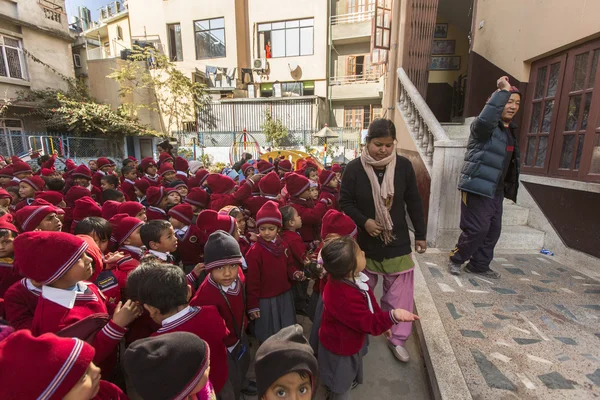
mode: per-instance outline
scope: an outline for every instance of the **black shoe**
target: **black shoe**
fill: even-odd
[[[255,381],[248,381],[248,383],[246,387],[242,388],[241,392],[246,395],[251,396],[256,396],[257,394],[257,386]]]
[[[463,268],[466,272],[493,279],[500,279],[501,275],[501,274],[497,272],[490,269],[489,269],[485,271],[480,271],[472,270],[468,264]]]

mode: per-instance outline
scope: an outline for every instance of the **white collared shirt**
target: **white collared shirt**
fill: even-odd
[[[128,245],[123,245],[122,248],[127,250],[140,256],[142,255],[143,251],[143,249],[142,248]]]
[[[191,306],[187,306],[187,307],[175,314],[168,318],[162,321],[162,325],[163,327],[168,324],[175,321],[184,316],[191,311]]]
[[[369,288],[368,284],[366,283],[369,281],[369,277],[365,274],[361,272],[360,271],[359,275],[354,277],[353,281],[358,287],[360,289],[364,292],[368,292]],[[367,293],[367,298],[369,310],[373,313],[374,313],[374,311],[372,303],[370,297]]]
[[[126,178],[124,181],[129,183],[131,184],[135,184],[136,182]]]
[[[182,228],[175,231],[176,236],[180,239],[186,234],[189,229],[189,225],[187,225]]]
[[[169,261],[169,253],[161,252],[153,250],[149,250],[149,253],[155,256],[164,261]]]
[[[237,286],[237,279],[233,281],[231,285],[227,286],[224,286],[220,285],[222,290],[226,293],[231,289],[231,290],[235,290]]]
[[[72,290],[60,289],[44,285],[42,288],[42,296],[47,299],[65,308],[72,309],[76,300],[78,294],[84,293],[87,289],[87,285],[82,282],[78,282],[76,290]]]

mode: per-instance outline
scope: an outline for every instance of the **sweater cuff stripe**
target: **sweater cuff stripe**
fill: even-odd
[[[253,312],[260,311],[260,308],[252,308],[254,309],[250,309],[246,312],[249,314]]]
[[[125,333],[118,330],[120,327],[110,321],[102,330],[103,333],[111,339],[116,340],[121,340],[123,337]]]
[[[394,316],[393,310],[389,312],[390,318],[393,323],[396,324],[400,323],[402,321],[397,320]]]

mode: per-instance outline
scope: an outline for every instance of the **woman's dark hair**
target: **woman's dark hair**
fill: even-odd
[[[112,225],[108,221],[103,218],[99,217],[87,217],[77,223],[74,230],[74,235],[88,235],[95,233],[101,241],[109,240],[111,236],[112,232]]]
[[[65,182],[63,179],[59,178],[54,178],[46,180],[46,185],[48,189],[48,190],[62,192],[65,186]]]
[[[357,264],[356,260],[358,252],[360,248],[354,239],[348,236],[345,236],[326,242],[321,252],[321,257],[322,257],[325,270],[330,274],[332,278],[340,280],[346,278],[351,272],[353,273],[357,268]]]
[[[294,207],[290,206],[285,206],[280,208],[280,211],[282,215],[282,225],[284,229],[294,217],[294,211],[295,211]]]
[[[305,174],[304,172],[305,177],[309,178],[311,173],[318,171],[313,167],[309,167],[305,169]]]
[[[372,121],[368,129],[368,134],[366,138],[367,143],[376,138],[380,138],[391,137],[396,141],[396,129],[394,123],[388,119],[379,118]]]

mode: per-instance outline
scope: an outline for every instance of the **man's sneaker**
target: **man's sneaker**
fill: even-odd
[[[245,388],[242,389],[241,392],[246,395],[251,396],[256,396],[258,392],[257,390],[257,386],[255,381],[250,380]]]
[[[461,271],[461,264],[456,264],[452,262],[448,263],[449,271],[452,275],[460,275]]]
[[[392,343],[388,341],[388,346],[391,350],[394,355],[399,361],[407,363],[410,359],[410,356],[408,352],[403,346],[399,345],[396,346],[392,344]]]
[[[475,270],[470,269],[469,265],[465,266],[465,268],[466,272],[478,275],[482,277],[485,277],[493,279],[499,279],[501,278],[501,274],[497,272],[490,269],[487,270],[482,272],[478,271],[473,271]]]

